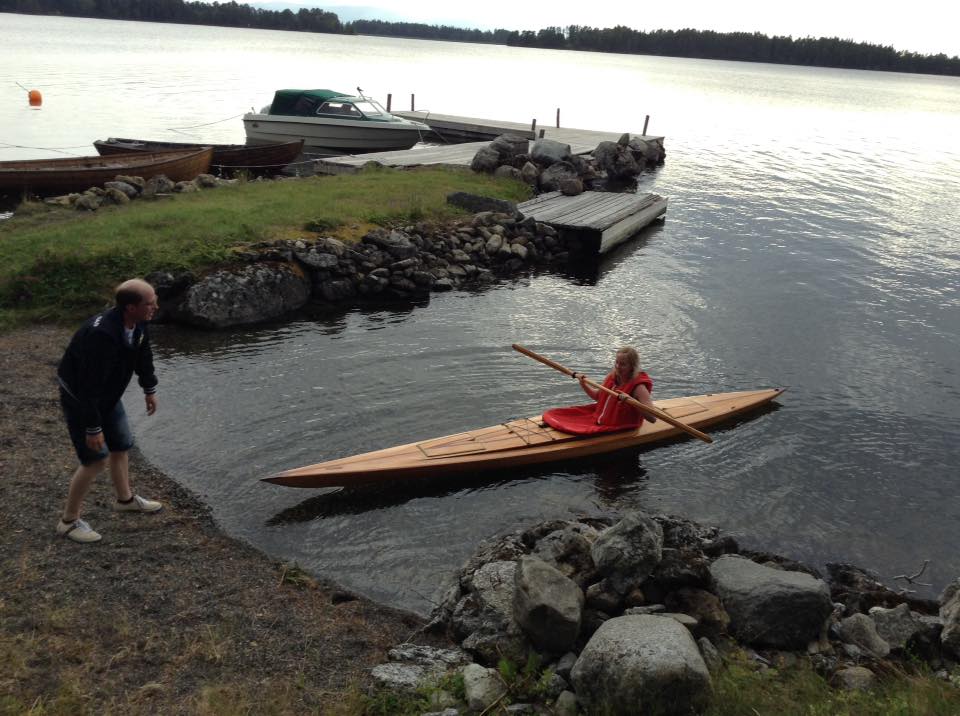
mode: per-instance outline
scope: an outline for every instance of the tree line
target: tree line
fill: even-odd
[[[55,15],[342,34],[363,34],[407,38],[483,43],[549,49],[560,49],[843,68],[960,76],[960,57],[943,54],[929,55],[897,50],[892,47],[835,38],[798,38],[742,32],[720,32],[693,29],[641,31],[622,26],[599,28],[575,25],[545,28],[538,31],[483,30],[419,23],[364,20],[342,23],[337,14],[317,8],[293,10],[266,10],[235,2],[215,3],[180,0],[0,0],[0,12]]]

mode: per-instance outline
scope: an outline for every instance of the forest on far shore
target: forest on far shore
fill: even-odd
[[[508,45],[513,46],[708,59],[960,76],[960,57],[943,54],[930,55],[898,50],[892,47],[835,38],[776,36],[745,32],[720,32],[690,29],[641,31],[622,26],[597,28],[587,26],[547,27],[536,32],[501,29],[486,31],[442,25],[374,20],[359,20],[343,23],[335,13],[316,8],[293,10],[266,10],[232,1],[224,3],[177,0],[0,0],[0,12],[266,29],[289,31],[368,35]]]

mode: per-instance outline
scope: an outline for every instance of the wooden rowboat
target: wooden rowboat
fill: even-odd
[[[138,176],[146,179],[163,174],[173,181],[188,181],[208,171],[213,150],[210,146],[196,149],[142,153],[138,152],[112,155],[107,157],[91,156],[56,159],[26,160],[0,162],[0,194],[31,192],[37,194],[51,194],[85,190],[112,180],[118,175]]]
[[[228,174],[242,169],[254,174],[276,173],[295,160],[303,151],[303,140],[299,140],[258,145],[224,144],[205,145],[192,143],[165,142],[122,138],[109,138],[105,140],[95,140],[94,145],[100,155],[105,156],[120,153],[194,149],[206,146],[213,146],[213,154],[210,166],[211,171],[222,174]]]
[[[366,485],[404,478],[428,477],[530,465],[578,458],[630,448],[684,436],[684,431],[661,420],[654,423],[646,422],[638,429],[587,436],[570,435],[547,426],[537,417],[519,419],[495,426],[389,448],[281,472],[262,480],[286,486],[311,488]],[[656,407],[689,426],[700,429],[743,414],[767,404],[781,394],[784,388],[712,394],[655,401]]]

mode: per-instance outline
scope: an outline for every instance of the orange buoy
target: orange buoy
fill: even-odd
[[[30,106],[38,106],[42,105],[42,96],[39,90],[33,89],[28,91],[29,102]]]

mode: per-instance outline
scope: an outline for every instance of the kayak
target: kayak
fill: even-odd
[[[291,487],[314,488],[368,485],[409,478],[433,477],[555,462],[617,451],[687,436],[682,430],[662,420],[646,421],[639,427],[619,432],[588,435],[576,435],[560,431],[547,425],[537,416],[514,420],[490,427],[402,445],[289,470],[267,477],[263,481]],[[783,392],[783,387],[751,391],[719,393],[654,401],[655,406],[688,426],[702,428],[747,413],[771,402]]]

